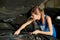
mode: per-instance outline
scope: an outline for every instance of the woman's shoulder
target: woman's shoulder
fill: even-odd
[[[51,17],[49,16],[44,17],[47,19],[45,20],[51,20]]]

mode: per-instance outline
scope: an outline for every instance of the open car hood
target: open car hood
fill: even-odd
[[[30,11],[31,8],[33,8],[34,6],[39,5],[42,3],[44,0],[0,0],[0,26],[1,24],[5,25],[5,26],[8,25],[8,23],[6,24],[5,23],[1,23],[1,20],[6,21],[7,20],[11,21],[11,20],[14,21],[16,19],[17,16],[20,16],[20,18],[18,18],[20,20],[21,17],[21,14],[23,14],[23,17],[25,15],[25,16],[28,16],[28,15],[26,15]],[[26,17],[22,19],[23,21],[22,22],[25,20]],[[7,22],[8,22],[8,21]],[[16,22],[16,21],[15,22]]]

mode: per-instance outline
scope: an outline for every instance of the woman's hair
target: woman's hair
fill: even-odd
[[[40,10],[40,9],[37,5],[36,7],[33,7],[32,11],[31,9],[31,14],[32,12],[36,14],[37,14],[36,11],[36,9],[38,9],[40,13],[42,10]]]

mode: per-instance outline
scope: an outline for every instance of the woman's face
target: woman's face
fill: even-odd
[[[41,13],[38,7],[37,7],[33,10],[32,15],[33,19],[36,20],[40,20],[41,16]]]
[[[37,15],[33,13],[32,16],[33,19],[36,20],[40,20],[41,16],[42,15]]]

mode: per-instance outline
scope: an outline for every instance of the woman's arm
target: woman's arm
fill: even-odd
[[[18,35],[20,32],[22,30],[28,25],[33,22],[33,19],[31,19],[29,20],[20,27],[14,34],[14,35]]]
[[[32,23],[34,21],[31,19],[29,20],[18,29],[19,30],[21,31],[23,29],[28,25]]]
[[[52,26],[52,22],[50,17],[48,15],[46,18],[48,25],[49,31],[48,32],[44,31],[36,30],[32,33],[35,34],[39,34],[37,33],[41,34],[50,35],[52,35],[53,31]]]

